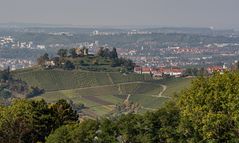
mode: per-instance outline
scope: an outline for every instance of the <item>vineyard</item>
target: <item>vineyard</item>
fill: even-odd
[[[146,75],[134,74],[127,74],[127,75],[116,73],[109,73],[110,76],[115,84],[118,83],[130,82],[135,81],[144,81],[151,80],[151,79],[150,75]]]
[[[189,85],[191,79],[186,79],[182,78],[178,79],[168,79],[164,80],[152,81],[149,75],[130,74],[124,75],[120,73],[114,72],[92,72],[77,70],[72,71],[56,70],[35,70],[26,70],[14,73],[14,76],[25,81],[31,85],[40,87],[45,89],[46,91],[43,95],[33,98],[36,99],[44,99],[48,102],[55,102],[60,99],[64,99],[71,100],[77,104],[83,104],[88,108],[84,109],[93,116],[95,117],[104,115],[110,113],[114,109],[115,105],[121,103],[129,96],[130,96],[129,100],[140,104],[142,111],[152,110],[156,109],[160,107],[174,95]],[[162,86],[163,85],[167,88],[165,92]],[[157,97],[160,93],[163,94],[159,97]]]
[[[46,92],[44,95],[33,98],[36,99],[40,99],[42,98],[49,102],[55,102],[60,99],[65,99],[74,101],[76,103],[82,103],[99,116],[103,115],[112,111],[114,106],[119,103],[123,102],[128,94],[132,95],[131,97],[137,96],[142,93],[146,95],[148,95],[152,93],[151,89],[160,91],[160,85],[153,84],[155,85],[153,86],[152,87],[150,83],[145,83],[141,82],[143,83],[134,83],[111,85],[96,87],[81,88],[77,89],[63,90]],[[131,101],[135,101],[133,97],[132,100],[130,99]],[[154,97],[150,96],[154,101]]]
[[[36,70],[31,71],[15,73],[15,77],[22,80],[26,81],[29,85],[36,86],[43,88],[47,91],[53,91],[71,89],[79,88],[90,87],[105,85],[109,85],[114,83],[118,83],[131,82],[138,81],[151,80],[150,76],[141,75],[135,74],[122,75],[121,73],[111,73],[107,74],[106,72],[95,72],[77,71],[79,70],[74,71],[54,70]]]

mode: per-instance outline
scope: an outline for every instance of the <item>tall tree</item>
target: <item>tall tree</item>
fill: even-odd
[[[113,59],[118,59],[118,56],[116,48],[113,48],[111,52],[110,53],[110,58]]]
[[[1,142],[10,143],[24,142],[26,135],[29,135],[27,134],[31,133],[32,127],[32,116],[31,112],[33,107],[31,106],[30,102],[29,102],[25,100],[16,100],[13,104],[13,105],[8,108],[2,108],[0,112],[0,138]]]
[[[40,141],[43,142],[45,141],[45,137],[49,135],[53,131],[60,126],[64,124],[67,124],[78,121],[78,117],[76,113],[65,100],[61,100],[51,106],[48,105],[44,100],[38,101],[32,101],[20,99],[17,99],[12,102],[12,105],[5,107],[0,107],[0,142],[7,143],[17,143],[21,142],[28,143],[36,142]]]
[[[218,73],[215,74],[211,77],[201,77],[194,81],[190,88],[184,91],[179,97],[178,103],[180,110],[180,115],[181,119],[179,129],[182,139],[186,139],[182,142],[199,142],[203,141],[208,142],[239,142],[239,136],[238,132],[239,128],[239,121],[238,123],[239,115],[238,111],[239,107],[239,74],[235,72],[231,73],[226,73],[222,74]]]
[[[68,56],[67,55],[67,51],[69,50],[65,49],[59,49],[57,53],[61,58],[64,57]]]
[[[48,53],[45,53],[42,58],[46,61],[49,60],[49,56]]]
[[[75,48],[71,48],[69,51],[70,56],[73,58],[77,57],[76,49]]]
[[[76,112],[76,111],[73,110],[73,109],[67,101],[62,99],[63,100],[60,100],[56,103],[51,106],[51,109],[55,114],[57,118],[57,122],[59,125],[59,126],[61,125],[70,123],[78,120],[78,116]]]
[[[64,64],[63,68],[67,70],[71,70],[75,69],[75,67],[73,63],[71,61],[67,60]]]

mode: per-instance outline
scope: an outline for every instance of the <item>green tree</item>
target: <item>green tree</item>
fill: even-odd
[[[118,56],[116,48],[113,48],[111,52],[110,53],[110,58],[113,59],[118,59]]]
[[[49,60],[49,56],[48,53],[45,53],[42,57],[45,61]]]
[[[26,136],[32,131],[32,116],[31,112],[33,107],[31,105],[29,101],[23,100],[15,100],[13,103],[13,105],[9,107],[1,108],[0,113],[0,141],[6,143],[28,142],[30,142],[32,141],[28,138],[29,141],[25,141]]]
[[[44,89],[41,89],[37,87],[32,87],[32,85],[29,89],[29,90],[26,96],[28,98],[40,95],[40,94],[44,93]]]
[[[150,142],[149,134],[147,134],[147,130],[148,130],[146,126],[144,126],[144,121],[145,121],[143,116],[138,114],[128,114],[126,115],[122,115],[116,123],[117,127],[119,131],[118,140],[119,138],[120,142],[139,142],[146,143]]]
[[[39,56],[41,57],[37,58],[37,64],[43,66],[45,65],[45,61],[43,57],[44,56]]]
[[[65,49],[59,49],[57,53],[57,55],[58,55],[62,58],[67,56],[67,51],[69,50]]]
[[[59,57],[56,57],[52,58],[52,59],[55,64],[55,66],[59,68],[61,65],[61,61]]]
[[[204,75],[204,73],[203,75],[204,71],[202,68],[201,71],[197,68],[187,68],[185,72],[184,73],[185,76],[197,76]]]
[[[100,126],[98,132],[99,132],[98,137],[98,141],[104,143],[102,142],[107,143],[114,143],[118,142],[117,137],[118,137],[119,131],[116,124],[113,120],[107,119],[102,119],[100,122]]]
[[[151,142],[178,142],[179,136],[176,129],[177,129],[180,120],[179,113],[179,109],[175,106],[175,102],[173,101],[168,102],[165,107],[158,109],[158,111],[154,112],[149,112],[144,115],[145,119],[145,127],[149,128],[148,129],[147,131],[149,135],[149,137]]]
[[[238,142],[239,136],[238,132],[239,126],[239,111],[238,113],[239,105],[239,74],[235,72],[230,73],[226,73],[222,74],[217,73],[210,77],[202,77],[197,79],[192,83],[191,87],[183,92],[179,97],[178,104],[180,111],[180,120],[179,131],[181,134],[181,139],[185,142],[198,142],[202,141],[209,142]]]
[[[45,54],[41,56],[38,58],[37,59],[37,64],[43,66],[45,65],[45,62],[49,60],[49,56],[48,53],[45,53]]]
[[[67,60],[64,64],[63,68],[66,70],[71,70],[75,69],[75,67],[73,63],[71,61]]]
[[[78,115],[72,108],[69,103],[68,104],[66,100],[60,99],[62,100],[60,100],[51,106],[51,110],[52,110],[54,114],[57,119],[56,119],[57,121],[56,122],[58,125],[59,126],[70,123],[74,122],[78,120]]]
[[[73,126],[74,125],[64,125],[62,126],[57,129],[51,134],[46,138],[46,143],[69,143],[71,140],[70,135],[74,129]]]
[[[3,80],[1,81],[11,80],[12,78],[10,71],[10,70],[9,66],[8,68],[2,71],[0,71],[0,81]]]
[[[62,143],[69,143],[67,142],[74,143],[87,143],[98,142],[98,132],[97,134],[99,124],[98,123],[97,121],[93,120],[85,120],[79,124],[65,125],[55,130],[52,134],[47,137],[46,142],[49,143],[53,143],[57,142]]]
[[[21,142],[28,143],[36,142],[40,141],[43,142],[45,141],[45,137],[49,135],[53,131],[63,124],[75,123],[78,119],[76,112],[72,110],[68,103],[63,100],[61,100],[55,104],[49,107],[49,106],[44,100],[36,101],[31,101],[22,99],[18,99],[13,101],[11,106],[5,107],[0,107],[0,142],[9,143],[17,143]]]
[[[76,58],[77,56],[76,49],[75,48],[71,48],[69,51],[69,53],[72,58]]]
[[[28,142],[35,142],[40,141],[44,142],[45,141],[45,137],[49,135],[51,132],[52,131],[57,128],[56,122],[56,118],[53,113],[48,106],[48,105],[44,100],[41,100],[37,101],[31,101],[31,105],[33,108],[31,112],[32,116],[32,126],[33,126],[32,130],[25,139],[30,141]]]
[[[73,130],[72,131],[70,135],[72,143],[73,142],[78,143],[78,142],[91,143],[97,140],[98,139],[97,135],[98,127],[99,125],[97,121],[93,120],[87,120],[82,122]]]
[[[3,97],[1,98],[6,99],[10,98],[12,94],[10,90],[6,89],[1,90],[3,91],[0,90],[0,97]]]

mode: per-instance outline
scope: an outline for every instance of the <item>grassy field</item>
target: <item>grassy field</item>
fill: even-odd
[[[165,79],[157,81],[156,82],[156,83],[165,85],[167,86],[167,90],[163,93],[163,96],[166,96],[171,97],[175,95],[176,94],[180,93],[181,90],[185,88],[190,86],[191,82],[194,79],[190,78],[172,78],[170,79]]]
[[[135,81],[140,81],[151,80],[151,77],[148,75],[133,74],[125,75],[117,73],[109,73],[109,75],[115,84],[118,83],[130,82]]]
[[[133,96],[131,96],[131,100],[134,102],[140,103],[143,107],[148,108],[158,108],[163,106],[166,101],[167,101],[176,94],[180,93],[180,91],[189,86],[191,82],[192,79],[182,78],[174,78],[170,79],[164,79],[156,81],[153,81],[149,82],[148,86],[144,86],[140,87],[136,94],[133,94]],[[166,90],[163,92],[162,92],[162,88],[161,84],[162,85],[166,86]],[[157,97],[161,91],[162,93],[162,95],[158,97]]]
[[[156,109],[160,107],[167,101],[176,93],[180,92],[184,88],[189,86],[191,79],[182,78],[172,79],[167,79],[152,81],[149,75],[145,75],[133,74],[124,75],[120,73],[112,72],[89,72],[77,70],[70,71],[56,70],[47,70],[34,69],[30,70],[24,70],[14,73],[14,76],[25,81],[31,85],[40,87],[45,89],[47,91],[42,95],[32,99],[44,99],[48,102],[55,102],[60,99],[64,99],[71,100],[76,104],[83,103],[87,108],[87,112],[96,117],[98,116],[102,116],[111,112],[116,104],[121,103],[130,95],[130,99],[129,100],[140,104],[143,110],[147,110]],[[164,89],[162,85],[165,85]]]

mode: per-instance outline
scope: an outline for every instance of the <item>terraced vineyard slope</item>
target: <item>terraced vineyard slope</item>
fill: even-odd
[[[191,79],[180,78],[178,79],[152,80],[150,76],[146,75],[134,74],[134,73],[125,75],[120,73],[114,72],[93,72],[78,70],[69,71],[61,70],[49,70],[33,69],[31,70],[20,71],[14,73],[15,77],[21,79],[25,81],[31,85],[40,87],[45,89],[46,91],[43,95],[32,98],[35,99],[44,99],[49,102],[55,102],[61,99],[65,99],[70,100],[77,104],[83,104],[87,107],[84,111],[90,115],[88,116],[96,117],[104,115],[110,113],[114,109],[115,105],[121,103],[128,97],[130,101],[140,104],[142,111],[154,110],[160,107],[167,101],[176,93],[180,92],[184,88],[188,86],[191,80]]]
[[[71,89],[87,87],[91,87],[105,85],[110,85],[114,83],[120,83],[129,82],[140,81],[151,80],[151,77],[148,75],[140,75],[132,73],[133,74],[121,75],[123,74],[117,72],[113,73],[99,72],[93,72],[77,70],[72,71],[60,70],[42,70],[38,69],[40,70],[32,70],[24,72],[16,72],[15,75],[16,78],[21,79],[25,81],[29,84],[35,86],[37,86],[43,88],[47,91],[53,91]]]

